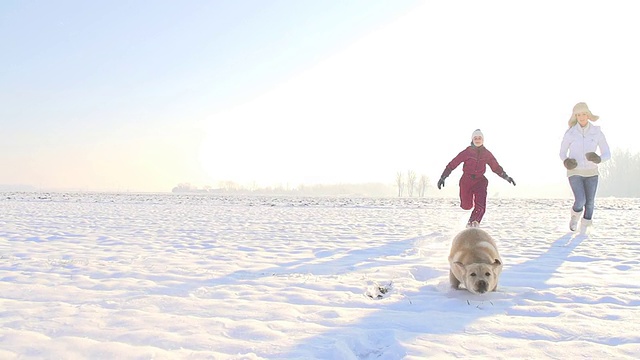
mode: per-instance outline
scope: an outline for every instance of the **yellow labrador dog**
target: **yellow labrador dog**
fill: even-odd
[[[495,242],[487,232],[478,228],[467,228],[453,238],[450,254],[448,259],[450,264],[450,272],[449,276],[451,285],[454,289],[459,289],[461,284],[469,291],[475,294],[482,294],[487,292],[496,290],[502,269],[502,261]]]

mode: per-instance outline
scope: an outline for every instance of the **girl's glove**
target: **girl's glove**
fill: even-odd
[[[575,159],[571,158],[568,158],[564,160],[564,166],[569,170],[575,169],[577,166],[577,162]]]
[[[447,177],[442,176],[439,180],[437,184],[439,190],[440,189],[442,188],[440,187],[444,187],[445,183],[445,178]]]
[[[514,180],[504,172],[503,172],[501,176],[504,179],[508,182],[516,186],[516,184]]]
[[[597,164],[599,164],[601,161],[601,157],[594,152],[589,152],[585,154],[585,155],[587,159],[588,160]]]

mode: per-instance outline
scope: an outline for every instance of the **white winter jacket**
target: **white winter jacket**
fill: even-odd
[[[599,147],[599,153],[602,162],[611,159],[610,150],[606,139],[599,126],[588,123],[587,128],[583,129],[578,122],[577,124],[567,130],[564,135],[561,145],[560,152],[560,159],[563,161],[568,158],[572,158],[577,160],[577,168],[567,171],[567,176],[577,175],[584,176],[594,176],[599,174],[597,164],[587,160],[585,154],[591,152],[596,152]]]

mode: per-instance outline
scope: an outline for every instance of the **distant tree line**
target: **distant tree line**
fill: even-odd
[[[254,183],[249,185],[244,185],[231,181],[224,181],[219,183],[217,188],[206,186],[200,188],[189,183],[181,183],[172,189],[172,193],[187,193],[245,195],[281,195],[314,196],[350,196],[373,197],[390,197],[394,196],[395,191],[393,186],[389,184],[375,183],[367,183],[349,184],[345,183],[337,184],[327,184],[307,185],[303,184],[293,187],[286,185],[259,187]]]
[[[408,170],[405,177],[402,172],[397,172],[396,177],[397,196],[400,197],[407,196],[413,198],[414,194],[418,197],[424,197],[429,183],[429,179],[426,175],[422,175],[418,178],[416,172],[412,170]]]
[[[281,195],[328,196],[336,195],[341,196],[360,196],[383,197],[395,196],[402,197],[424,197],[430,182],[429,178],[425,175],[418,176],[415,171],[409,170],[404,173],[400,171],[396,173],[395,184],[391,185],[379,183],[300,185],[294,187],[284,186],[258,187],[255,183],[245,186],[232,181],[220,182],[217,188],[206,186],[199,188],[188,183],[181,183],[171,190],[175,193],[243,194],[266,195]],[[640,187],[637,183],[640,179],[640,153],[633,153],[627,150],[614,150],[611,159],[601,164],[600,171],[599,195],[603,196],[626,197],[640,197]]]
[[[627,197],[640,197],[640,185],[638,185],[640,178],[640,153],[632,153],[627,150],[613,150],[611,160],[602,163],[600,167],[601,180],[599,184],[598,194],[602,196]]]
[[[352,184],[344,183],[336,184],[300,185],[293,187],[280,185],[264,187],[258,187],[255,183],[244,185],[231,181],[221,181],[216,188],[208,185],[201,187],[195,186],[187,182],[179,184],[172,189],[173,193],[229,194],[254,195],[291,195],[314,196],[353,196],[376,197],[390,197],[394,196],[403,197],[424,197],[429,183],[429,178],[425,175],[418,176],[414,170],[408,170],[405,174],[398,172],[395,179],[395,186],[381,183],[364,183]]]

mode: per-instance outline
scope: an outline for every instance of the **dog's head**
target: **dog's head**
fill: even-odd
[[[481,263],[473,263],[466,266],[460,262],[454,262],[452,270],[454,274],[466,288],[469,291],[475,294],[482,294],[486,292],[495,290],[497,286],[500,273],[502,269],[502,264],[499,259],[495,259],[495,262],[491,264]]]

